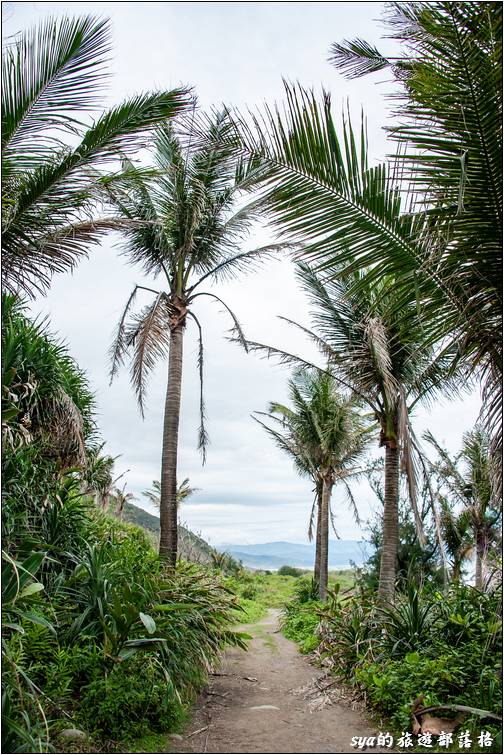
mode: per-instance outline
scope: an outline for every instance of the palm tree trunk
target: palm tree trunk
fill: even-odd
[[[325,477],[323,479],[320,510],[320,568],[319,591],[319,597],[321,601],[325,601],[327,595],[328,573],[328,545],[329,523],[329,510],[332,485],[330,480]]]
[[[462,563],[461,559],[457,558],[454,561],[453,565],[452,576],[452,582],[459,585],[460,581],[461,569]]]
[[[177,461],[178,437],[181,397],[183,346],[183,323],[179,323],[171,330],[168,373],[168,380],[165,404],[161,469],[160,520],[160,537],[159,554],[173,566],[176,564],[178,531],[177,526]]]
[[[315,564],[314,562],[314,581],[318,584],[320,584],[320,557],[321,535],[321,496],[322,488],[321,483],[317,480],[316,498],[317,514],[316,537]]]
[[[396,567],[399,538],[398,513],[399,481],[399,456],[397,446],[388,444],[385,448],[385,490],[382,549],[380,565],[379,588],[379,595],[382,599],[392,602],[394,598],[394,594],[396,574]]]
[[[483,592],[484,584],[484,574],[483,565],[486,553],[485,535],[477,531],[476,536],[476,552],[475,575],[475,588]]]

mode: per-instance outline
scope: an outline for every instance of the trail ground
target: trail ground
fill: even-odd
[[[181,738],[173,738],[171,751],[182,753],[342,753],[359,752],[351,744],[352,737],[376,736],[376,732],[360,711],[353,710],[347,702],[325,705],[323,673],[311,666],[306,657],[300,655],[294,643],[284,638],[278,629],[279,610],[270,609],[266,618],[254,625],[245,626],[242,630],[253,636],[247,652],[234,648],[225,652],[221,666],[212,677],[210,685],[200,697],[195,707],[192,719]],[[392,752],[366,747],[366,752]]]

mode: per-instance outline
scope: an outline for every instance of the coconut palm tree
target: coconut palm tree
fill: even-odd
[[[469,512],[465,508],[457,514],[450,505],[449,500],[438,492],[438,499],[441,507],[440,524],[443,540],[448,554],[452,562],[451,581],[458,584],[461,578],[463,562],[472,556],[474,549],[470,528]]]
[[[458,341],[453,360],[480,374],[484,388],[484,406],[482,416],[493,435],[492,450],[494,459],[500,460],[502,399],[502,4],[493,2],[433,3],[396,2],[388,4],[385,20],[391,38],[400,41],[402,47],[398,57],[388,58],[363,40],[332,45],[330,61],[348,78],[356,78],[377,70],[388,69],[396,79],[393,96],[398,122],[388,129],[392,139],[401,146],[400,163],[404,179],[413,186],[416,200],[412,209],[429,217],[430,253],[416,271],[417,297],[424,314],[425,337],[434,342],[442,338]],[[415,268],[408,252],[392,247],[380,251],[380,264],[402,264],[404,273]],[[363,250],[363,264],[375,253]],[[406,273],[396,289],[409,285]],[[498,485],[500,493],[501,474],[493,474]]]
[[[110,498],[118,481],[127,472],[125,472],[114,478],[113,474],[113,470],[115,462],[118,457],[113,457],[107,454],[102,453],[105,443],[98,445],[94,445],[86,449],[86,462],[81,473],[83,493],[93,495],[96,506],[105,511],[107,510]]]
[[[126,484],[125,482],[122,488],[116,487],[113,491],[111,498],[115,504],[115,508],[114,512],[116,516],[122,519],[123,515],[124,505],[129,502],[136,499],[135,495],[131,492],[125,493]]]
[[[279,447],[293,458],[297,470],[313,479],[317,492],[318,525],[317,530],[317,551],[315,565],[315,577],[318,581],[320,599],[325,600],[327,592],[328,570],[328,542],[331,494],[335,484],[343,484],[358,520],[358,513],[348,480],[361,472],[354,466],[362,456],[367,442],[367,432],[361,415],[356,411],[355,400],[347,398],[338,393],[336,381],[327,372],[315,372],[311,374],[302,369],[289,382],[289,393],[293,408],[277,403],[270,403],[268,418],[279,420],[281,430],[256,419],[274,439]]]
[[[123,230],[126,239],[124,251],[132,263],[139,263],[147,273],[162,276],[164,288],[135,286],[122,315],[111,351],[112,360],[111,373],[112,379],[128,354],[131,358],[131,380],[143,416],[147,377],[158,361],[169,355],[162,452],[160,506],[160,554],[175,565],[177,550],[177,456],[183,358],[183,337],[188,320],[195,323],[199,339],[198,370],[202,382],[204,356],[201,324],[192,308],[199,297],[209,297],[221,304],[231,317],[236,335],[244,343],[243,331],[235,315],[215,293],[201,290],[202,285],[232,277],[253,267],[255,263],[272,251],[273,247],[250,251],[239,251],[239,245],[245,236],[252,218],[250,210],[232,211],[237,194],[248,179],[248,165],[236,160],[233,150],[223,144],[223,137],[230,127],[225,116],[218,114],[207,119],[207,139],[203,143],[191,144],[191,133],[184,139],[167,126],[158,130],[155,142],[155,165],[159,175],[155,181],[137,179],[126,181],[121,189],[116,185],[110,193],[110,199],[123,217],[133,222],[132,226]],[[204,461],[207,438],[204,421],[203,385],[201,381],[199,445]],[[133,303],[138,291],[146,291],[153,300],[137,314],[132,314]]]
[[[393,97],[401,120],[390,129],[400,151],[393,159],[370,168],[365,127],[357,136],[348,120],[339,139],[326,92],[320,102],[312,92],[286,85],[287,100],[282,108],[268,108],[254,117],[235,115],[237,150],[262,160],[260,200],[284,238],[305,242],[303,255],[321,270],[344,268],[346,272],[367,271],[362,285],[388,279],[395,289],[388,305],[404,313],[405,305],[414,301],[422,313],[423,340],[429,348],[436,345],[444,358],[450,354],[449,369],[477,377],[483,383],[483,417],[492,434],[492,454],[500,468],[502,373],[502,41],[502,5],[489,2],[451,2],[415,3],[391,3],[391,36],[407,45],[405,56],[389,60],[362,39],[333,46],[332,61],[350,77],[390,67],[404,90],[404,97],[395,87]],[[403,330],[413,327],[409,319],[403,319]],[[416,308],[408,307],[414,320]],[[493,475],[500,487],[501,475]]]
[[[3,57],[2,79],[2,283],[7,291],[33,296],[47,288],[54,273],[71,269],[106,232],[123,224],[124,220],[99,211],[97,196],[103,169],[117,161],[118,153],[136,151],[147,142],[151,128],[185,109],[189,101],[187,90],[177,89],[166,92],[139,94],[104,112],[93,121],[83,122],[87,112],[101,108],[106,63],[110,49],[110,26],[108,21],[91,16],[73,18],[49,19],[7,43]]]
[[[420,317],[416,321],[416,327],[404,332],[400,312],[393,316],[388,300],[392,287],[389,281],[364,285],[365,273],[341,274],[324,282],[309,265],[298,265],[298,277],[313,306],[312,317],[315,329],[309,329],[287,320],[308,336],[318,347],[329,364],[334,379],[370,408],[380,427],[380,446],[385,447],[383,545],[380,572],[379,593],[383,599],[393,600],[398,542],[398,508],[400,467],[405,471],[420,544],[424,543],[422,521],[416,505],[416,470],[414,450],[417,445],[410,423],[410,415],[418,401],[431,399],[440,387],[439,373],[446,367],[440,360],[432,362],[432,353],[420,348],[422,333]],[[306,360],[277,348],[248,341],[249,350],[277,356],[286,363],[309,364]],[[458,388],[455,381],[450,384],[452,391]],[[415,323],[408,310],[406,315]]]
[[[189,482],[189,478],[185,478],[182,482],[178,484],[177,491],[177,505],[179,505],[188,498],[200,490],[199,488],[191,487]],[[161,484],[159,480],[154,480],[152,484],[152,488],[141,492],[149,501],[152,504],[158,508],[160,508],[161,489]]]
[[[315,541],[316,545],[314,567],[314,580],[319,586],[320,582],[320,568],[321,506],[322,482],[317,478],[316,461],[310,455],[311,449],[301,443],[301,439],[296,435],[290,418],[295,416],[293,410],[276,403],[270,403],[270,413],[255,412],[259,415],[263,415],[273,422],[277,427],[271,427],[257,417],[253,417],[275,441],[278,447],[283,451],[293,460],[296,471],[303,477],[307,477],[312,480],[314,487],[313,491],[315,495],[309,520],[308,536],[310,543],[313,538],[313,524],[316,517]]]
[[[444,501],[442,518],[446,540],[453,557],[455,578],[459,578],[461,561],[469,555],[473,548],[476,554],[475,575],[475,586],[480,590],[484,590],[485,578],[485,567],[488,550],[497,537],[502,516],[502,510],[494,496],[491,481],[490,454],[490,440],[488,434],[479,425],[473,430],[464,434],[461,452],[452,459],[447,451],[438,443],[430,432],[425,433],[424,437],[437,452],[438,460],[431,466],[451,502],[451,506],[441,492],[441,500]],[[454,504],[459,508],[458,515],[454,514],[451,508]],[[470,541],[468,537],[469,531],[471,536]]]

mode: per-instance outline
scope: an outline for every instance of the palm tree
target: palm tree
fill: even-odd
[[[304,256],[321,270],[367,271],[362,285],[388,279],[395,291],[388,304],[398,312],[413,301],[422,313],[423,340],[429,348],[435,344],[444,358],[450,354],[449,369],[480,377],[483,385],[483,417],[492,434],[492,455],[500,468],[502,372],[502,159],[502,42],[502,5],[495,2],[390,3],[392,36],[406,43],[406,55],[390,61],[361,39],[333,46],[332,59],[342,71],[351,77],[390,66],[405,90],[404,98],[393,92],[401,120],[391,128],[391,134],[399,143],[399,156],[370,168],[365,128],[358,139],[348,121],[339,140],[326,92],[320,104],[314,94],[288,85],[284,108],[269,108],[252,118],[235,115],[237,150],[262,161],[260,200],[284,238],[305,242]],[[406,331],[413,324],[405,318],[402,328]],[[493,475],[500,487],[500,474]]]
[[[188,498],[200,490],[199,488],[191,487],[189,482],[189,478],[185,478],[177,487],[177,505],[179,505]],[[161,489],[161,484],[159,480],[154,480],[152,484],[152,488],[144,491],[142,493],[149,501],[152,504],[158,508],[160,508]]]
[[[380,572],[379,593],[383,599],[393,600],[398,542],[398,511],[400,466],[405,471],[420,544],[424,543],[422,521],[416,505],[416,475],[414,451],[417,445],[410,423],[410,414],[419,400],[433,398],[440,384],[439,373],[445,367],[441,361],[432,362],[432,353],[420,348],[422,333],[420,318],[415,319],[408,310],[394,315],[387,299],[393,287],[388,280],[382,280],[381,285],[365,283],[365,273],[348,275],[343,273],[324,283],[309,265],[303,264],[298,266],[298,277],[313,306],[313,331],[288,320],[315,343],[329,363],[334,379],[370,408],[380,427],[380,446],[385,447],[383,545]],[[309,364],[299,357],[263,344],[248,342],[249,349],[277,355],[286,363]],[[416,325],[405,333],[402,327],[403,315]],[[458,387],[454,382],[450,387],[454,390]]]
[[[113,457],[102,453],[105,443],[103,443],[98,446],[92,446],[86,450],[86,462],[81,475],[83,482],[83,492],[94,497],[95,503],[98,507],[105,511],[107,510],[110,498],[113,494],[114,488],[117,482],[126,472],[114,478],[113,473],[113,469],[115,462],[118,457]]]
[[[111,496],[112,499],[115,504],[115,508],[114,512],[117,517],[121,519],[123,515],[124,505],[137,498],[131,492],[125,493],[126,483],[120,488],[116,487],[113,492]]]
[[[391,60],[361,39],[332,45],[331,62],[349,79],[382,69],[391,69],[397,84],[393,97],[399,123],[389,129],[391,136],[401,147],[400,163],[406,180],[413,186],[415,193],[415,212],[428,215],[430,248],[416,274],[417,296],[424,313],[426,337],[435,341],[445,337],[459,343],[453,357],[472,372],[479,372],[483,381],[485,405],[482,416],[493,435],[492,448],[494,459],[500,460],[502,415],[502,4],[493,2],[434,3],[396,2],[389,4],[386,19],[391,38],[401,41],[404,52]],[[382,250],[382,263],[399,263],[412,271],[412,261],[398,247]],[[493,476],[498,485],[500,493],[501,474]],[[398,288],[408,283],[405,275]],[[363,259],[373,255],[364,251]]]
[[[477,426],[473,430],[464,434],[462,448],[459,454],[453,460],[447,451],[434,438],[428,431],[424,436],[437,452],[438,459],[432,468],[451,501],[459,507],[459,512],[455,517],[447,500],[442,494],[444,528],[446,539],[454,558],[454,577],[459,579],[461,561],[470,554],[468,535],[470,530],[471,538],[470,544],[476,553],[475,584],[479,590],[483,590],[485,582],[485,565],[488,551],[491,544],[496,538],[502,515],[501,509],[494,497],[491,481],[490,454],[490,440],[488,434],[481,427]]]
[[[91,16],[73,18],[49,19],[29,31],[22,33],[6,47],[3,57],[2,78],[2,257],[2,283],[7,291],[33,296],[47,288],[54,273],[70,269],[106,232],[123,224],[125,220],[98,213],[97,195],[103,174],[99,169],[117,161],[118,153],[136,151],[147,142],[149,129],[186,108],[189,98],[185,89],[137,95],[106,111],[87,126],[82,119],[86,112],[100,107],[106,73],[104,69],[110,48],[110,27],[108,21]]]
[[[366,430],[361,417],[356,411],[354,399],[345,398],[336,391],[336,381],[327,372],[317,372],[310,374],[306,371],[299,371],[289,383],[289,393],[293,408],[276,403],[270,403],[270,419],[278,419],[283,430],[277,430],[256,419],[276,441],[277,445],[294,459],[297,470],[313,479],[317,492],[317,550],[315,564],[315,577],[318,581],[320,599],[325,600],[327,592],[328,570],[328,548],[330,504],[333,485],[343,483],[358,520],[357,509],[347,479],[360,473],[354,466],[364,452],[366,441]]]
[[[440,524],[444,543],[448,554],[452,562],[452,568],[451,579],[454,583],[459,584],[461,578],[463,561],[471,557],[474,550],[470,529],[469,512],[464,508],[459,514],[455,513],[446,497],[438,493],[438,498],[441,508]]]
[[[169,353],[168,378],[165,407],[161,471],[160,516],[160,554],[175,565],[177,552],[177,455],[183,357],[183,338],[188,318],[195,323],[199,338],[198,368],[201,380],[199,445],[204,461],[207,441],[202,381],[204,356],[201,325],[192,307],[199,297],[211,297],[222,305],[231,316],[235,332],[243,344],[244,340],[240,324],[230,309],[216,294],[199,290],[202,284],[231,278],[248,269],[262,256],[271,251],[272,247],[246,252],[236,251],[248,228],[252,216],[249,210],[232,211],[236,195],[247,180],[248,166],[236,160],[231,149],[223,145],[223,138],[230,125],[222,114],[207,120],[207,139],[203,143],[191,144],[191,132],[186,142],[168,127],[158,129],[155,142],[155,160],[158,176],[155,182],[138,179],[125,183],[120,191],[117,186],[111,191],[111,200],[124,218],[133,222],[132,227],[123,229],[126,239],[125,252],[131,261],[141,264],[146,272],[164,277],[165,290],[135,286],[123,312],[112,348],[112,379],[127,355],[131,353],[131,379],[143,415],[147,376],[157,362]],[[136,295],[141,289],[152,295],[152,302],[127,321]]]

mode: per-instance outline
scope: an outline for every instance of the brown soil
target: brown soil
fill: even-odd
[[[347,701],[331,702],[324,691],[324,686],[328,683],[322,672],[310,665],[309,661],[298,652],[295,645],[278,632],[278,611],[270,610],[267,617],[256,625],[243,627],[244,631],[253,636],[247,652],[234,648],[225,653],[221,667],[212,677],[211,684],[198,700],[192,721],[180,738],[172,737],[172,751],[180,753],[348,753],[361,751],[351,745],[352,736],[371,737],[377,734],[361,711],[353,710]],[[365,752],[392,752],[391,749],[366,748]]]

